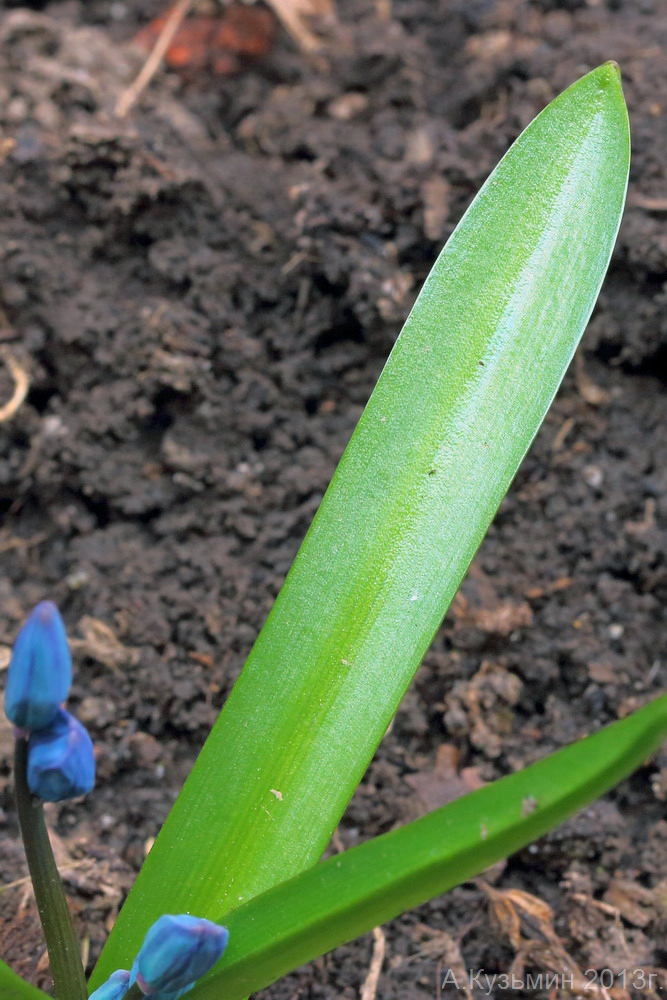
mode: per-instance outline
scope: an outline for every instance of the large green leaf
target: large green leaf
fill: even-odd
[[[4,1000],[49,1000],[48,995],[35,987],[29,984],[19,976],[8,966],[4,962],[0,961],[0,997]]]
[[[229,699],[137,880],[102,956],[94,981],[130,961],[148,927],[163,911],[186,911],[215,918],[317,861],[389,723],[554,396],[593,307],[617,233],[626,187],[629,156],[628,122],[617,67],[609,62],[581,79],[556,99],[523,133],[482,188],[437,261],[407,321],[276,602]]]
[[[525,846],[617,783],[645,760],[667,736],[667,696],[663,696],[624,720],[559,751],[520,772],[500,780],[414,822],[317,865],[245,904],[224,918],[230,932],[230,945],[218,969],[202,980],[191,994],[193,1000],[240,1000],[306,962],[480,873],[488,866]]]

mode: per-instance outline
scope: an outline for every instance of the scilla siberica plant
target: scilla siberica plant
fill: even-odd
[[[60,706],[70,693],[72,665],[64,624],[54,603],[44,600],[34,609],[16,639],[9,667],[5,700],[6,715],[15,724],[15,784],[20,825],[42,924],[49,948],[57,997],[87,996],[87,988],[72,924],[46,831],[41,802],[60,802],[89,793],[95,784],[95,761],[92,741],[82,724]],[[205,919],[184,915],[176,916],[164,915],[150,929],[130,971],[118,970],[92,995],[98,1000],[149,996],[159,1000],[176,1000],[190,990],[201,976],[208,972],[223,954],[228,939],[228,930]]]
[[[319,859],[396,709],[553,398],[594,306],[620,224],[629,167],[629,130],[617,66],[608,62],[576,82],[547,107],[515,142],[472,203],[438,259],[402,331],[250,657],[131,891],[90,980],[95,1000],[134,1000],[146,994],[164,1000],[187,993],[194,1000],[241,1000],[289,971],[475,875],[535,839],[624,778],[654,751],[667,734],[667,696],[532,765],[383,836],[324,861]],[[7,685],[6,706],[17,729],[15,782],[20,823],[50,956],[57,1000],[86,1000],[88,990],[43,819],[40,799],[82,794],[93,785],[92,747],[82,728],[62,708],[72,676],[64,630],[53,604],[38,605],[17,640]],[[2,1000],[37,1000],[44,995],[0,963]]]

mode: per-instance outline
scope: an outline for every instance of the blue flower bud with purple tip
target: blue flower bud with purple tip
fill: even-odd
[[[136,981],[144,993],[160,1000],[171,1000],[169,994],[183,995],[179,991],[186,991],[215,965],[224,952],[228,938],[227,929],[202,918],[196,918],[189,915],[163,915],[149,930],[132,969],[131,984]]]
[[[29,730],[40,730],[49,725],[68,696],[72,677],[72,663],[64,625],[54,602],[44,601],[35,607],[19,633],[15,642],[9,667],[5,697],[5,710],[8,717],[18,728]]]
[[[30,791],[44,801],[56,802],[84,795],[93,790],[95,775],[95,761],[92,741],[84,726],[65,710],[59,709],[55,718],[47,728],[32,733],[28,742],[27,780]]]
[[[112,974],[110,978],[101,986],[91,994],[89,1000],[123,1000],[129,988],[130,982],[130,975],[129,971],[119,970]]]

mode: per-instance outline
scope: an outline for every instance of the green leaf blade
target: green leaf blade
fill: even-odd
[[[470,794],[414,822],[336,856],[256,898],[225,918],[230,932],[230,946],[218,969],[201,981],[192,994],[192,1000],[241,1000],[301,965],[477,875],[493,863],[517,851],[595,799],[632,772],[667,738],[667,696],[663,696],[625,719],[555,753],[533,765]]]
[[[623,206],[629,159],[628,123],[617,68],[607,63],[569,88],[530,125],[494,171],[441,254],[416,303],[355,432],[279,596],[242,673],[134,887],[105,950],[94,983],[132,958],[147,928],[165,910],[215,917],[312,865],[321,854],[415,672],[556,391],[591,312],[610,257]]]
[[[12,970],[10,967],[0,960],[0,995],[3,1000],[49,1000],[48,995],[36,987],[28,983]]]

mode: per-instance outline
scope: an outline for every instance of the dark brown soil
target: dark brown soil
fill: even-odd
[[[141,25],[165,10],[159,0],[64,0],[27,8],[5,3],[0,20],[0,353],[0,407],[12,394],[12,358],[30,375],[27,400],[0,428],[0,644],[9,645],[31,605],[48,595],[58,601],[72,634],[78,667],[73,705],[99,747],[99,787],[86,801],[49,811],[66,877],[92,964],[118,907],[251,647],[428,266],[480,184],[514,137],[552,97],[582,73],[611,57],[621,64],[633,126],[634,158],[629,205],[611,271],[582,350],[417,679],[341,826],[339,845],[348,846],[438,805],[454,790],[510,772],[644,703],[665,684],[662,612],[667,594],[666,332],[667,274],[666,186],[667,12],[661,0],[393,0],[339,0],[339,22],[319,58],[306,57],[281,31],[270,54],[235,77],[161,73],[122,123],[111,111],[144,58],[129,42]],[[667,755],[665,751],[613,794],[488,876],[391,923],[377,995],[384,1000],[433,1000],[447,968],[497,972],[642,969],[667,987]],[[270,999],[359,997],[375,942],[369,934],[263,992]],[[30,892],[23,881],[0,894],[0,954],[29,979],[45,986],[48,973]],[[11,884],[25,875],[9,784],[10,736],[0,729],[1,879]],[[614,997],[659,995],[618,983]]]

